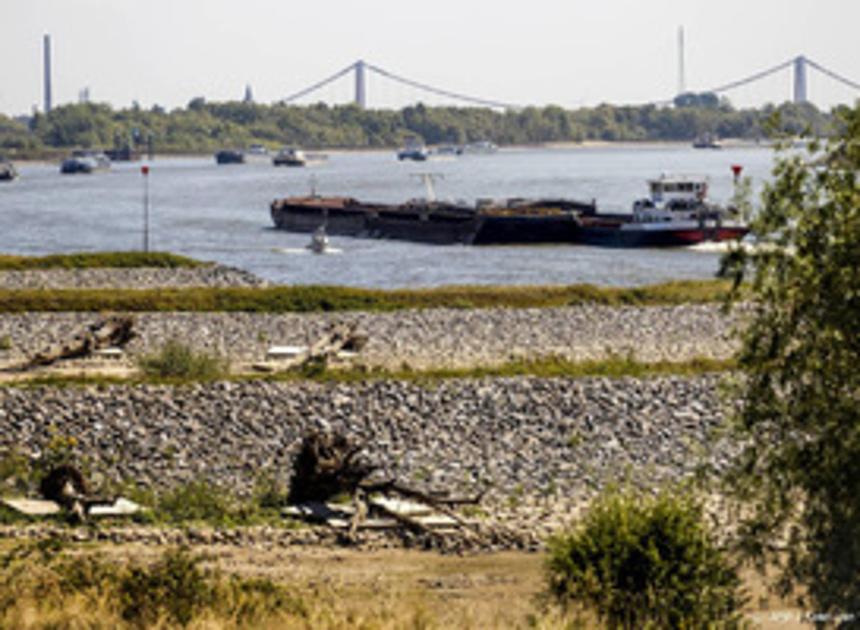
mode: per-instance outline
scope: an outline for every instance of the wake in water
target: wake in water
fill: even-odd
[[[284,255],[319,255],[340,254],[344,252],[341,248],[327,247],[325,251],[316,253],[306,247],[302,248],[272,248],[271,252]]]
[[[728,241],[717,242],[715,241],[705,241],[685,248],[689,251],[711,253],[725,253],[729,251],[729,249],[735,246],[735,244]],[[742,243],[741,247],[747,248],[748,246]]]

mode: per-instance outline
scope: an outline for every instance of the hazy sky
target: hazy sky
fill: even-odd
[[[280,0],[0,0],[0,113],[21,114],[42,103],[42,35],[53,36],[54,104],[77,100],[80,89],[89,87],[92,99],[124,108],[136,100],[142,105],[183,106],[196,95],[215,101],[239,99],[249,83],[258,102],[276,101],[343,68],[359,58],[418,81],[482,97],[523,104],[557,104],[567,107],[610,103],[640,103],[672,97],[677,88],[677,27],[685,26],[687,87],[699,91],[746,76],[802,54],[860,83],[860,0],[429,0],[421,3],[410,0]],[[790,99],[791,72],[787,70],[757,86],[727,94],[738,106]],[[418,92],[375,77],[369,78],[369,106],[400,106],[418,100]],[[823,108],[838,102],[853,102],[860,94],[810,70],[810,99]],[[346,101],[353,95],[352,77],[341,79],[311,100]]]

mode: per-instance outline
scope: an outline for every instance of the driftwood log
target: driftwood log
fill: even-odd
[[[102,319],[91,325],[84,331],[77,334],[65,343],[53,346],[34,354],[29,360],[12,370],[17,371],[27,371],[41,367],[49,366],[64,360],[84,358],[92,355],[95,351],[111,347],[123,347],[135,337],[133,317],[128,316],[111,316]]]
[[[333,362],[338,360],[342,352],[358,353],[365,347],[368,341],[368,335],[358,331],[358,322],[352,323],[336,323],[330,326],[326,332],[301,352],[285,360],[278,360],[277,365],[278,369],[289,369],[303,367],[326,367]],[[269,363],[258,363],[251,366],[257,371],[270,372],[274,370],[273,366]]]
[[[353,495],[360,485],[376,468],[359,456],[363,448],[339,433],[323,432],[310,432],[303,438],[300,450],[294,464],[287,501],[292,505],[312,501],[324,502],[338,495],[345,493]]]
[[[348,495],[352,497],[355,508],[355,516],[350,528],[350,535],[355,533],[359,522],[368,512],[367,497],[374,493],[393,494],[418,501],[449,517],[473,538],[485,534],[464,519],[454,510],[454,506],[480,503],[483,493],[470,497],[455,497],[422,491],[403,484],[394,479],[374,481],[369,478],[378,468],[362,457],[363,447],[341,434],[323,431],[313,431],[304,435],[298,455],[294,463],[287,502],[292,505],[313,502],[323,503],[339,495]],[[382,511],[409,529],[436,537],[442,535],[426,527],[418,520],[375,503],[374,508]]]
[[[63,464],[54,467],[42,478],[39,488],[39,492],[44,499],[55,502],[77,520],[82,522],[85,518],[89,492],[88,486],[82,473],[74,466],[67,464]]]

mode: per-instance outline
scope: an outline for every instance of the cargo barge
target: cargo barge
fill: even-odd
[[[365,203],[349,197],[331,197],[310,196],[286,198],[274,201],[271,206],[272,220],[277,228],[298,232],[312,233],[324,224],[327,234],[372,238],[398,239],[437,244],[473,244],[477,245],[504,244],[573,243],[576,229],[577,210],[593,210],[593,205],[571,201],[546,203],[541,201],[523,202],[519,200],[503,205],[486,205],[477,207],[449,202],[415,200],[400,204]]]
[[[723,241],[740,239],[749,231],[746,226],[736,221],[732,210],[707,202],[707,181],[703,178],[662,176],[649,182],[651,197],[634,202],[632,214],[606,214],[597,212],[596,203],[562,199],[511,199],[501,202],[480,199],[476,205],[430,200],[414,200],[401,204],[365,203],[350,197],[324,197],[318,196],[292,197],[276,200],[271,205],[271,217],[277,228],[298,232],[314,232],[322,226],[328,234],[360,237],[400,239],[427,243],[489,245],[520,244],[579,244],[614,247],[681,247],[708,241]]]

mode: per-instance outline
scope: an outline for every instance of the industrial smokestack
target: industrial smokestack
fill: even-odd
[[[684,27],[679,25],[678,32],[678,95],[686,93],[685,64],[685,56]]]
[[[43,53],[44,75],[44,113],[50,113],[52,106],[52,94],[51,71],[51,42],[50,35],[45,34],[43,41]]]

